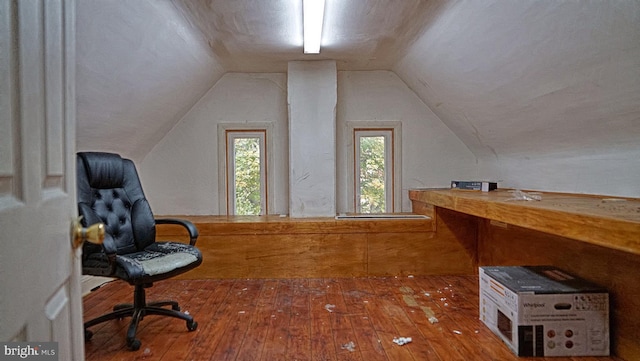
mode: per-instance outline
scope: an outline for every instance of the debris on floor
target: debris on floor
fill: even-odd
[[[333,309],[337,306],[332,304],[331,304],[327,304],[326,303],[325,308],[328,312],[333,312]]]
[[[421,306],[421,308],[428,319],[428,321],[432,324],[438,323],[438,319],[436,318],[435,314],[431,308],[426,306]]]
[[[343,344],[341,347],[341,349],[345,349],[349,351],[354,352],[355,350],[355,343],[352,341],[351,341],[346,344]]]
[[[460,335],[462,334],[462,332],[458,330],[453,330],[453,333]]]
[[[412,338],[410,337],[398,337],[393,339],[393,342],[401,346],[406,344],[412,342]]]

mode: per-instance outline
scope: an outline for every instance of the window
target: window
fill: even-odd
[[[268,214],[267,205],[267,195],[266,136],[266,129],[247,129],[241,130],[225,129],[225,170],[226,178],[225,183],[226,187],[226,213],[230,215],[259,215]]]
[[[355,210],[359,213],[380,213],[393,212],[394,206],[394,197],[393,142],[393,129],[354,129],[354,151],[355,157],[354,161],[355,171],[354,177],[355,183]]]
[[[401,122],[377,120],[373,121],[362,120],[358,121],[347,121],[341,137],[345,145],[344,165],[338,164],[339,169],[343,169],[345,182],[343,202],[340,206],[339,212],[369,213],[393,213],[402,211],[401,152],[402,148],[401,139]]]

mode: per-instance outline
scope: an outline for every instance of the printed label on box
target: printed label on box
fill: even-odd
[[[496,334],[519,356],[608,356],[610,339],[609,330],[609,297],[606,290],[552,267],[480,267],[480,320]]]

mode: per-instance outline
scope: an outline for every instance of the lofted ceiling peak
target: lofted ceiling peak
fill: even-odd
[[[113,0],[109,1],[77,1],[78,148],[113,150],[134,158],[144,157],[226,72],[286,72],[288,61],[335,59],[338,70],[390,70],[396,73],[478,158],[523,157],[576,152],[582,154],[623,151],[638,151],[640,135],[640,2],[634,0],[610,1],[535,1],[375,0],[327,0],[321,54],[303,54],[301,0],[256,1],[252,0]]]
[[[251,0],[172,0],[178,10],[199,29],[205,41],[227,72],[285,72],[288,61],[332,59],[336,61],[339,70],[373,70],[390,69],[405,54],[407,49],[417,38],[426,24],[434,3],[422,0],[406,0],[390,3],[386,0],[347,1],[335,0],[326,0],[321,54],[303,54],[302,39],[302,0],[255,1]]]

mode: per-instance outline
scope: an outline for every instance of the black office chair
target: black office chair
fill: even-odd
[[[109,320],[132,317],[126,338],[127,346],[132,350],[138,350],[141,345],[140,340],[136,339],[136,331],[139,323],[146,315],[162,315],[178,318],[186,321],[187,330],[193,331],[197,328],[197,324],[190,315],[181,312],[178,303],[174,301],[151,302],[147,303],[145,297],[145,288],[151,287],[154,282],[172,277],[197,267],[202,261],[202,254],[195,246],[198,235],[196,227],[190,221],[175,219],[155,219],[143,192],[134,163],[115,154],[109,153],[86,152],[77,154],[77,197],[79,213],[82,225],[86,227],[98,223],[103,223],[105,227],[105,237],[102,245],[86,243],[83,245],[82,274],[112,277],[124,280],[135,287],[133,304],[116,305],[112,312],[84,323],[85,340],[89,340],[94,334],[87,328]],[[190,235],[190,244],[175,242],[156,242],[156,224],[176,224],[184,226]],[[171,305],[171,309],[162,307]]]

